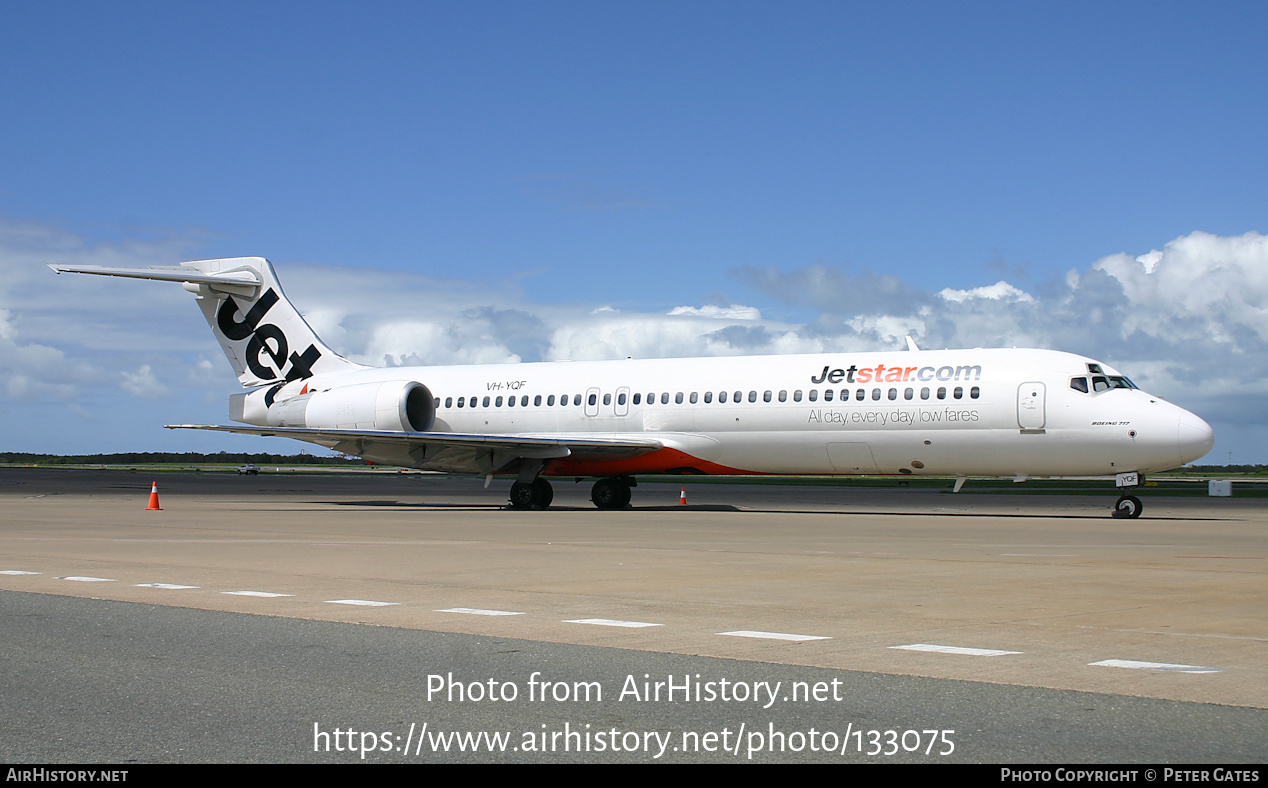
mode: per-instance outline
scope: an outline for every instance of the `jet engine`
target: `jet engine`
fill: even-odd
[[[268,426],[422,432],[430,431],[436,419],[435,400],[427,387],[416,381],[389,381],[344,386],[300,395],[275,404],[267,410]]]

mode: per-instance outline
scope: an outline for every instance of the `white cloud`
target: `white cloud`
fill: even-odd
[[[900,349],[909,333],[925,348],[1009,346],[1059,348],[1105,360],[1151,391],[1170,398],[1215,421],[1268,425],[1268,239],[1256,233],[1224,238],[1196,231],[1150,251],[1116,254],[1074,267],[1061,279],[1022,289],[1004,280],[976,287],[930,292],[888,275],[842,271],[820,263],[787,273],[771,268],[737,272],[761,296],[807,309],[817,316],[805,323],[783,322],[762,316],[771,310],[743,304],[663,307],[643,312],[609,306],[529,304],[514,281],[492,284],[398,272],[295,263],[277,265],[288,294],[321,336],[339,352],[368,364],[465,364],[567,359],[574,360]],[[137,398],[167,396],[214,411],[191,419],[224,420],[224,397],[236,386],[188,292],[165,284],[73,276],[56,277],[43,266],[47,262],[132,266],[171,263],[198,256],[192,242],[175,239],[149,243],[92,244],[56,228],[0,223],[0,395],[11,404],[54,400],[92,404],[88,393],[109,389]],[[182,381],[175,392],[164,381]]]

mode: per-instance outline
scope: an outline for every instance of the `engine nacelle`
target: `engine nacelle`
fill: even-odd
[[[432,430],[436,417],[435,401],[429,389],[418,381],[389,381],[351,385],[301,395],[275,404],[267,410],[268,426],[422,432]]]

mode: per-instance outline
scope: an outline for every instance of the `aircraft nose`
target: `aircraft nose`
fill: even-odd
[[[1182,463],[1187,463],[1198,459],[1206,455],[1212,448],[1214,441],[1212,428],[1201,418],[1187,411],[1183,411],[1178,419],[1178,428],[1177,441]]]

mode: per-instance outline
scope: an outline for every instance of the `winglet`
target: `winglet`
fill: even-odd
[[[909,333],[905,338],[908,350],[913,351],[920,351],[916,343]]]

